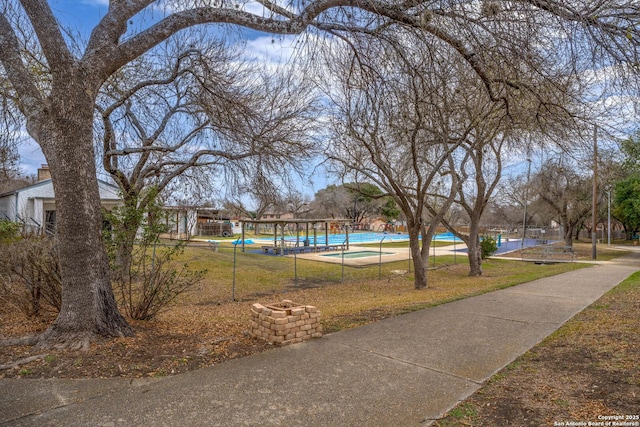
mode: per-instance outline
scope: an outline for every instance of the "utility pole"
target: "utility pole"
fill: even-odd
[[[596,231],[597,217],[597,154],[597,125],[594,128],[594,138],[593,142],[594,146],[593,149],[594,154],[593,163],[594,163],[593,170],[593,178],[592,211],[592,259],[596,260],[597,256],[596,245],[596,239],[597,235]]]
[[[527,213],[528,197],[528,193],[530,177],[531,163],[531,159],[527,157],[528,164],[527,179],[527,183],[525,188],[524,201],[524,206],[523,227],[521,245],[521,250],[523,250],[525,241],[526,233],[526,223]]]
[[[608,210],[607,231],[607,237],[608,235],[607,243],[610,247],[611,243],[611,191],[609,187],[607,194],[608,194]]]

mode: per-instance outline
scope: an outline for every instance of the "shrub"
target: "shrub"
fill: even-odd
[[[205,271],[190,271],[187,264],[180,265],[174,261],[183,251],[183,244],[167,247],[158,244],[159,235],[166,231],[165,216],[160,204],[155,199],[143,209],[138,208],[135,200],[104,215],[113,228],[105,230],[104,235],[110,257],[114,290],[121,308],[130,318],[141,320],[149,320],[153,318],[180,295],[194,287],[204,276]]]
[[[2,243],[2,249],[0,253],[0,297],[17,307],[27,316],[38,316],[42,310],[59,312],[61,305],[61,277],[55,238],[31,235],[13,239],[10,243]]]
[[[12,221],[6,220],[0,220],[0,244],[10,243],[18,238],[19,226],[18,224]]]
[[[130,318],[141,320],[149,320],[153,318],[180,295],[194,287],[204,276],[205,271],[190,271],[187,264],[179,264],[174,261],[175,257],[183,252],[183,243],[170,247],[164,247],[156,248],[156,244],[150,245],[143,244],[138,246],[132,260],[130,274],[116,281],[115,286],[119,294],[121,307]]]
[[[497,242],[493,237],[489,236],[483,236],[480,243],[481,249],[481,259],[485,259],[490,256],[497,252]]]

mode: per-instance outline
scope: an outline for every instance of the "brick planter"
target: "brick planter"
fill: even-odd
[[[279,346],[297,343],[313,338],[318,338],[322,336],[322,327],[320,323],[320,312],[313,306],[298,305],[289,300],[283,300],[282,302],[270,305],[254,304],[251,309],[251,335],[260,338],[262,338]]]

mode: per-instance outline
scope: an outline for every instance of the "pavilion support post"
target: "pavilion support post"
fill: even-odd
[[[314,252],[317,252],[317,223],[314,223],[313,227],[314,239]]]
[[[327,222],[325,222],[325,245],[328,246],[329,242],[329,223]]]
[[[277,230],[278,228],[278,224],[276,223],[274,223],[274,248],[278,247],[277,246],[277,238],[278,234]]]
[[[245,253],[245,229],[244,222],[242,223],[241,232],[241,240],[242,238],[241,247],[241,252]]]
[[[349,250],[349,224],[345,224],[346,246],[346,250]]]
[[[306,231],[305,236],[306,242],[306,246],[309,246],[309,224],[307,221],[306,226]]]

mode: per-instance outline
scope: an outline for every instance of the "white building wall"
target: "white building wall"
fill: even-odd
[[[198,218],[196,209],[189,209],[186,211],[186,215],[187,227],[189,235],[192,236],[196,235],[197,231],[197,218]]]
[[[15,222],[16,205],[17,195],[13,193],[10,193],[0,197],[0,219],[8,219]]]
[[[35,222],[37,226],[41,227],[45,225],[44,206],[43,208],[44,203],[42,198],[38,198],[29,200],[28,207],[28,211],[30,211],[30,215],[22,219],[29,220]]]
[[[45,210],[55,210],[55,195],[51,180],[46,180],[25,188],[20,189],[13,192],[4,194],[0,199],[0,218],[9,218],[10,220],[20,222],[28,226],[41,227],[45,225]],[[99,180],[99,192],[102,204],[106,209],[110,209],[120,204],[120,199],[117,188]]]
[[[29,225],[34,225],[33,220],[37,221],[41,226],[43,222],[43,213],[42,209],[43,199],[52,197],[53,193],[53,187],[50,181],[44,181],[25,188],[18,190],[12,193],[5,194],[0,200],[0,211],[13,221],[18,221],[26,223]]]

